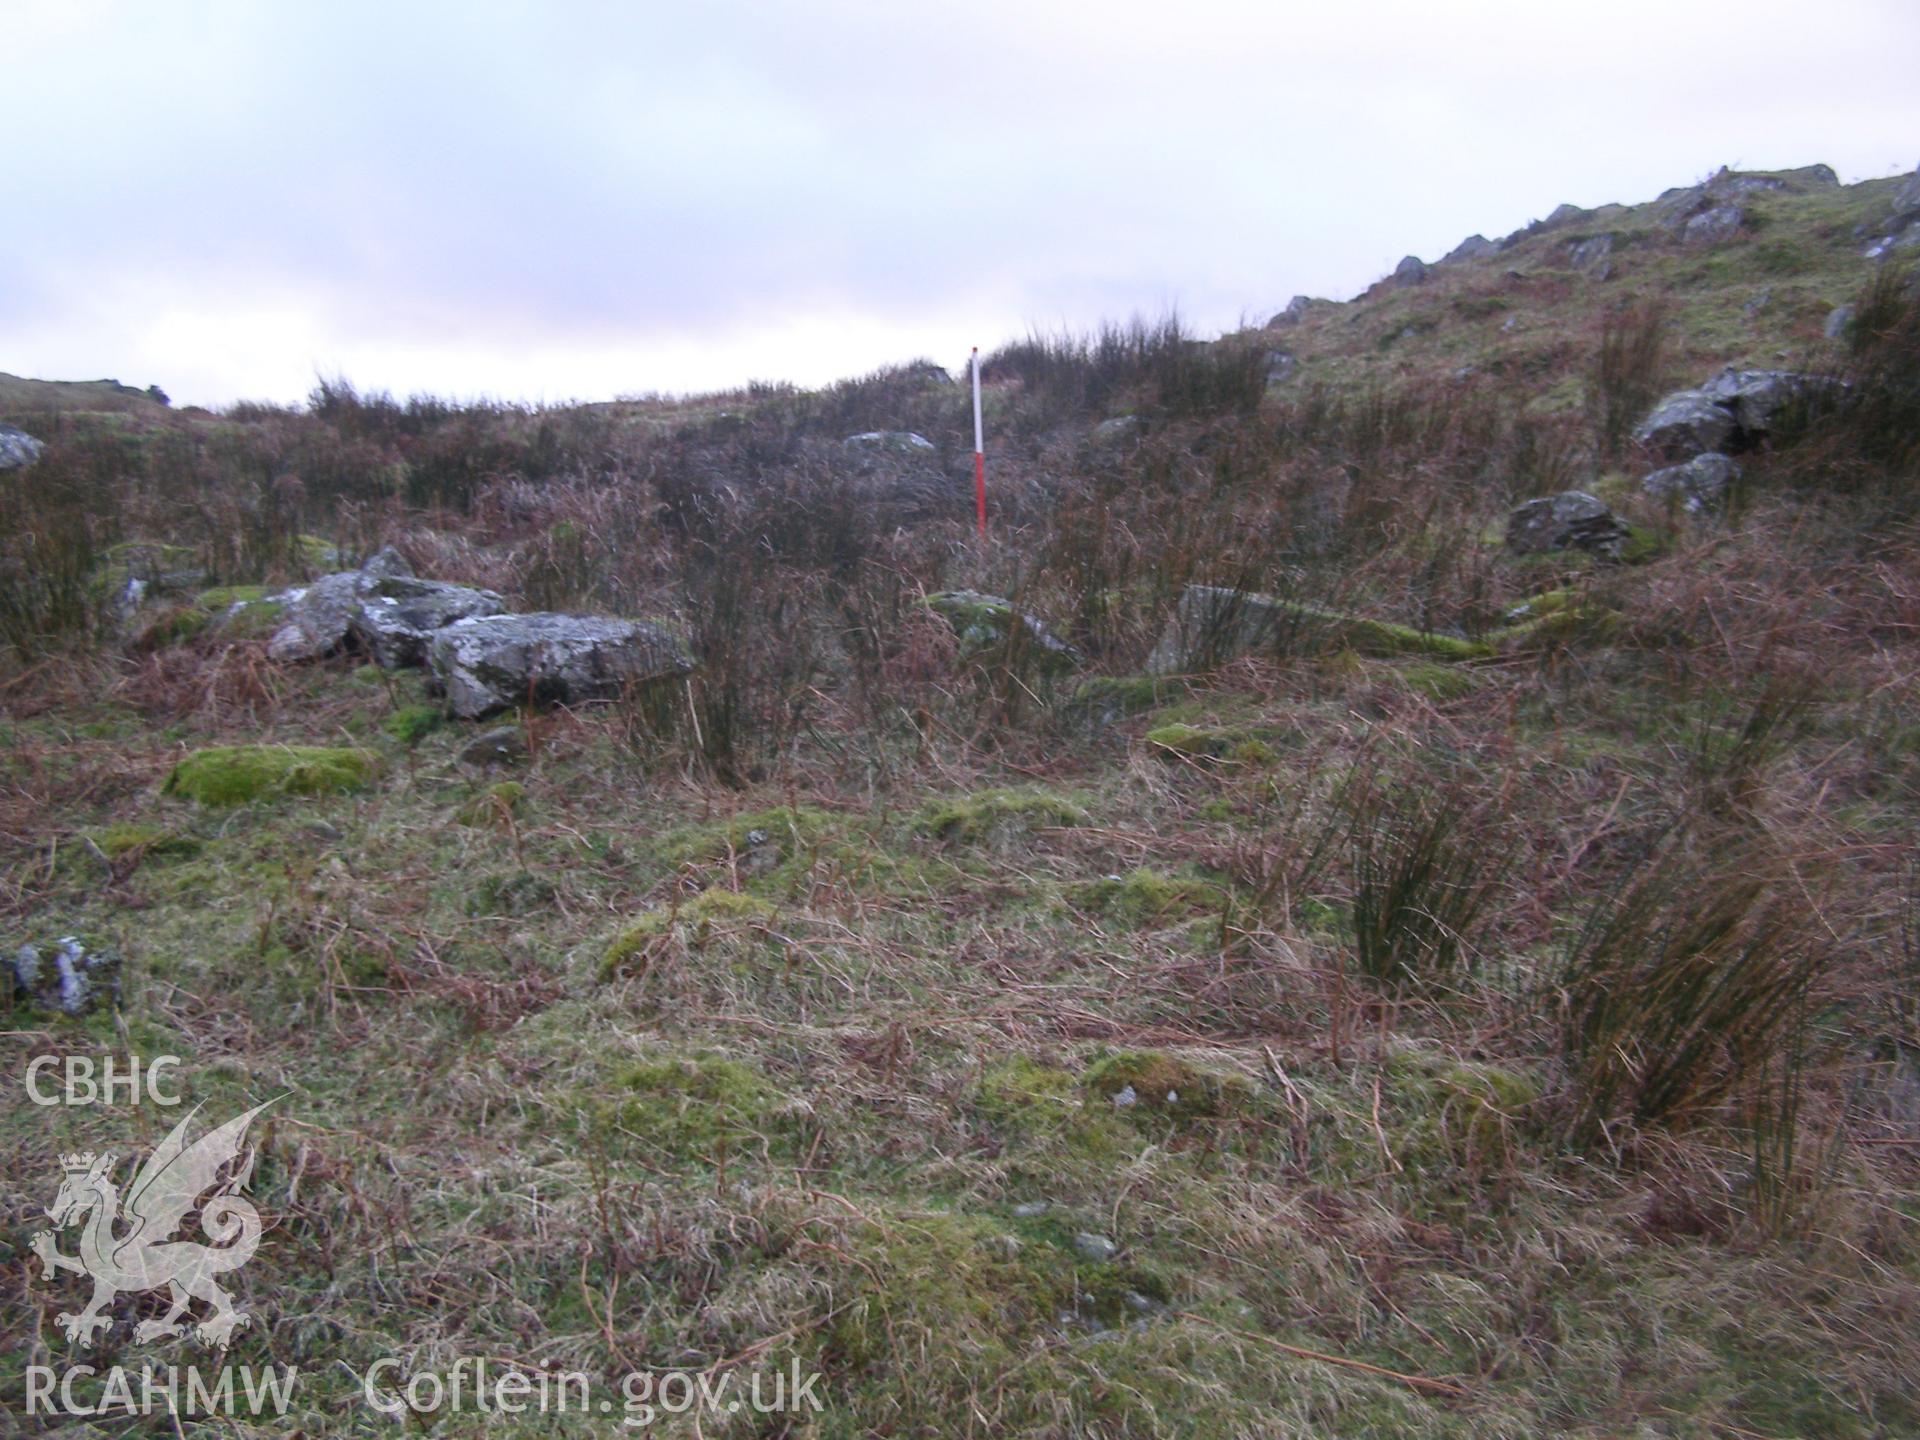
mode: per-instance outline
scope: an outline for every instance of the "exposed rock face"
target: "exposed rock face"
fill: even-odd
[[[1688,219],[1682,229],[1682,240],[1690,246],[1711,246],[1723,243],[1737,236],[1746,221],[1745,213],[1738,205],[1717,205]]]
[[[1392,274],[1393,284],[1404,286],[1421,284],[1428,278],[1429,267],[1416,256],[1409,255],[1403,258],[1395,268]]]
[[[1054,634],[1041,618],[1016,610],[1009,599],[968,590],[935,593],[927,596],[926,606],[950,622],[960,639],[963,651],[987,649],[1005,641],[1015,623],[1043,669],[1064,670],[1078,663],[1082,657],[1077,650]]]
[[[22,468],[32,464],[38,459],[44,448],[43,443],[26,432],[10,425],[0,424],[0,472]]]
[[[1735,423],[1732,411],[1701,391],[1687,390],[1672,393],[1662,399],[1633,432],[1634,439],[1657,453],[1678,459],[1720,449],[1734,437]]]
[[[433,634],[427,650],[434,683],[443,690],[454,715],[473,718],[525,702],[570,704],[616,698],[631,685],[688,673],[693,663],[680,642],[660,627],[644,622],[575,615],[540,613],[463,618]]]
[[[1738,428],[1747,438],[1756,438],[1773,428],[1782,412],[1829,390],[1833,382],[1795,372],[1775,370],[1737,370],[1727,367],[1701,387],[1701,392],[1720,404],[1731,408]]]
[[[362,593],[350,624],[350,637],[383,668],[422,667],[426,662],[427,643],[432,633],[461,618],[504,614],[506,607],[503,598],[494,592],[442,582],[403,577],[378,580],[368,593]]]
[[[103,1003],[119,998],[119,960],[107,953],[90,951],[77,937],[67,936],[50,945],[23,944],[7,961],[7,973],[14,991],[42,1010],[76,1016],[84,1014]]]
[[[1283,384],[1293,377],[1298,367],[1298,363],[1295,356],[1288,352],[1280,350],[1272,350],[1266,354],[1266,382],[1269,386]]]
[[[1506,532],[1506,545],[1517,554],[1543,553],[1571,549],[1579,549],[1616,559],[1629,532],[1605,504],[1586,492],[1570,491],[1525,502],[1511,513]]]
[[[1720,503],[1729,487],[1739,478],[1739,466],[1727,456],[1708,452],[1679,465],[1654,471],[1641,480],[1641,489],[1656,499],[1678,498],[1687,510],[1698,513],[1710,509]]]
[[[1920,246],[1920,168],[1895,195],[1889,217],[1879,228],[1879,234],[1868,246],[1865,252],[1868,258],[1878,258],[1896,248]]]
[[[1482,235],[1476,233],[1468,237],[1446,254],[1439,263],[1446,264],[1472,260],[1496,253],[1499,247]]]
[[[1570,244],[1568,251],[1569,263],[1576,269],[1596,281],[1603,281],[1611,275],[1611,257],[1615,238],[1610,232]]]
[[[1593,212],[1569,203],[1560,204],[1548,215],[1543,223],[1543,228],[1554,228],[1575,223],[1585,218]]]
[[[1286,307],[1270,319],[1267,328],[1281,328],[1298,324],[1311,309],[1332,303],[1306,296],[1296,295],[1291,299]]]
[[[1823,326],[1823,335],[1830,340],[1846,339],[1852,328],[1856,311],[1854,304],[1846,303],[1835,307],[1829,314]]]

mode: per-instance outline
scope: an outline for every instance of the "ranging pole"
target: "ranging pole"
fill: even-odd
[[[987,532],[985,475],[979,354],[977,345],[972,351],[971,367],[972,375],[977,520],[979,537],[984,542]]]

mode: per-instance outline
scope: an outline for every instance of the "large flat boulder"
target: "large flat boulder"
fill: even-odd
[[[1685,390],[1666,395],[1633,431],[1633,439],[1658,454],[1675,459],[1685,459],[1703,453],[1719,450],[1733,439],[1736,427],[1732,409],[1699,390]]]
[[[13,470],[31,465],[38,459],[44,448],[43,443],[26,432],[10,425],[0,424],[0,471]]]
[[[1507,546],[1517,554],[1547,553],[1572,549],[1583,550],[1609,558],[1618,558],[1629,532],[1601,500],[1585,492],[1571,491],[1531,500],[1516,508],[1510,515],[1505,537]]]
[[[474,718],[527,702],[572,704],[616,698],[632,685],[689,673],[693,662],[680,642],[663,628],[641,621],[549,613],[463,618],[433,633],[427,649],[433,683],[443,691],[450,709],[461,718]]]

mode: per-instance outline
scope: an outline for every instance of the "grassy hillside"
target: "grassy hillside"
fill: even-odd
[[[443,1374],[462,1356],[542,1370],[820,1371],[820,1415],[675,1417],[662,1431],[712,1435],[1877,1436],[1920,1432],[1920,877],[1919,611],[1920,313],[1909,275],[1860,256],[1894,185],[1828,186],[1799,173],[1743,198],[1745,228],[1719,245],[1688,247],[1650,205],[1594,212],[1282,326],[1196,345],[1171,322],[1011,344],[988,361],[994,532],[973,538],[968,396],[924,365],[832,386],[554,410],[470,409],[321,386],[309,406],[199,417],[0,388],[0,414],[49,442],[37,466],[0,477],[0,904],[7,947],[72,935],[121,959],[118,1003],[74,1019],[12,996],[4,1056],[180,1054],[183,1093],[217,1122],[276,1093],[249,1188],[270,1230],[232,1290],[252,1316],[232,1359],[300,1366],[304,1434],[384,1433],[354,1380],[382,1356]],[[268,661],[265,622],[229,607],[391,543],[425,575],[495,588],[513,605],[661,618],[687,638],[695,674],[612,703],[451,722],[412,671]],[[1844,398],[1753,452],[1724,511],[1696,516],[1645,496],[1625,426],[1667,386],[1779,357],[1848,379]],[[146,1151],[170,1114],[14,1105],[0,1115],[0,1265],[9,1297],[0,1396],[18,1414],[28,1366],[71,1358],[53,1318],[85,1298],[79,1278],[43,1279],[30,1247],[69,1150]],[[1301,622],[1226,664],[1143,673],[1186,585],[1275,594]],[[1513,504],[1578,484],[1632,526],[1624,561],[1509,552],[1501,528]],[[204,1354],[130,1334],[165,1301],[128,1296],[95,1364]],[[489,1435],[602,1434],[611,1422],[492,1415]],[[1613,235],[1606,280],[1569,269],[1568,244]],[[917,431],[936,448],[846,443],[867,431]],[[503,723],[525,743],[519,759],[471,748]],[[439,1413],[419,1433],[478,1434],[480,1418]],[[173,1434],[165,1416],[72,1432]],[[112,603],[129,575],[153,580],[130,617]],[[294,1423],[238,1420],[207,1433],[281,1435]],[[1839,302],[1858,306],[1846,337],[1822,333]],[[1015,608],[1073,647],[1044,650]]]

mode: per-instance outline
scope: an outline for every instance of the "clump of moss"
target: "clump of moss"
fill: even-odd
[[[1111,1054],[1090,1065],[1081,1078],[1082,1088],[1094,1099],[1131,1115],[1162,1115],[1184,1120],[1218,1117],[1243,1107],[1252,1096],[1252,1086],[1242,1077],[1203,1068],[1181,1058],[1157,1050]]]
[[[1172,876],[1144,866],[1121,876],[1109,877],[1077,888],[1073,899],[1086,908],[1102,911],[1130,926],[1141,927],[1183,919],[1199,911],[1218,909],[1224,896],[1219,886],[1200,878]]]
[[[1272,746],[1261,737],[1232,729],[1213,729],[1176,721],[1149,730],[1144,737],[1149,744],[1172,756],[1212,759],[1250,765],[1272,764],[1279,758]]]
[[[1150,676],[1091,677],[1077,686],[1067,703],[1070,711],[1084,716],[1099,724],[1110,724],[1118,719],[1147,711],[1172,700],[1186,692],[1186,682],[1177,678]]]
[[[1429,1049],[1407,1046],[1389,1056],[1386,1067],[1401,1118],[1396,1125],[1399,1157],[1404,1164],[1411,1157],[1429,1164],[1449,1161],[1467,1166],[1506,1161],[1542,1093],[1532,1077],[1495,1065],[1458,1060]]]
[[[464,826],[478,828],[509,825],[519,812],[525,798],[525,786],[518,782],[509,780],[492,785],[455,810],[455,821]]]
[[[524,870],[517,870],[482,876],[469,896],[466,907],[468,914],[475,917],[498,916],[524,916],[551,907],[556,897],[556,888],[545,876]]]
[[[1408,664],[1397,668],[1395,672],[1407,688],[1433,701],[1445,701],[1461,698],[1478,687],[1473,670],[1428,661]]]
[[[380,771],[380,758],[374,751],[349,747],[275,746],[226,746],[196,751],[174,767],[163,787],[163,793],[217,806],[231,806],[264,799],[349,792],[365,788]]]
[[[781,807],[738,814],[722,821],[679,829],[666,837],[661,847],[662,858],[673,865],[704,864],[773,847],[776,854],[783,855],[819,841],[833,830],[840,819],[834,813],[807,806]]]
[[[694,1056],[646,1062],[622,1070],[611,1082],[609,1099],[600,1107],[597,1118],[603,1131],[628,1134],[645,1146],[662,1148],[679,1160],[716,1160],[722,1150],[777,1139],[792,1132],[795,1115],[786,1097],[753,1068],[734,1060],[715,1056]]]
[[[1040,788],[987,790],[924,807],[916,821],[916,829],[935,838],[958,843],[978,843],[1028,833],[1041,828],[1078,826],[1087,823],[1086,813],[1066,799]]]
[[[411,747],[447,723],[447,717],[441,706],[427,704],[418,704],[401,707],[388,716],[382,724],[383,732]]]
[[[674,908],[651,911],[639,917],[610,944],[600,965],[600,978],[609,979],[628,971],[669,935],[677,935],[695,948],[705,948],[716,936],[766,925],[779,913],[774,906],[755,896],[716,887],[702,892]]]

